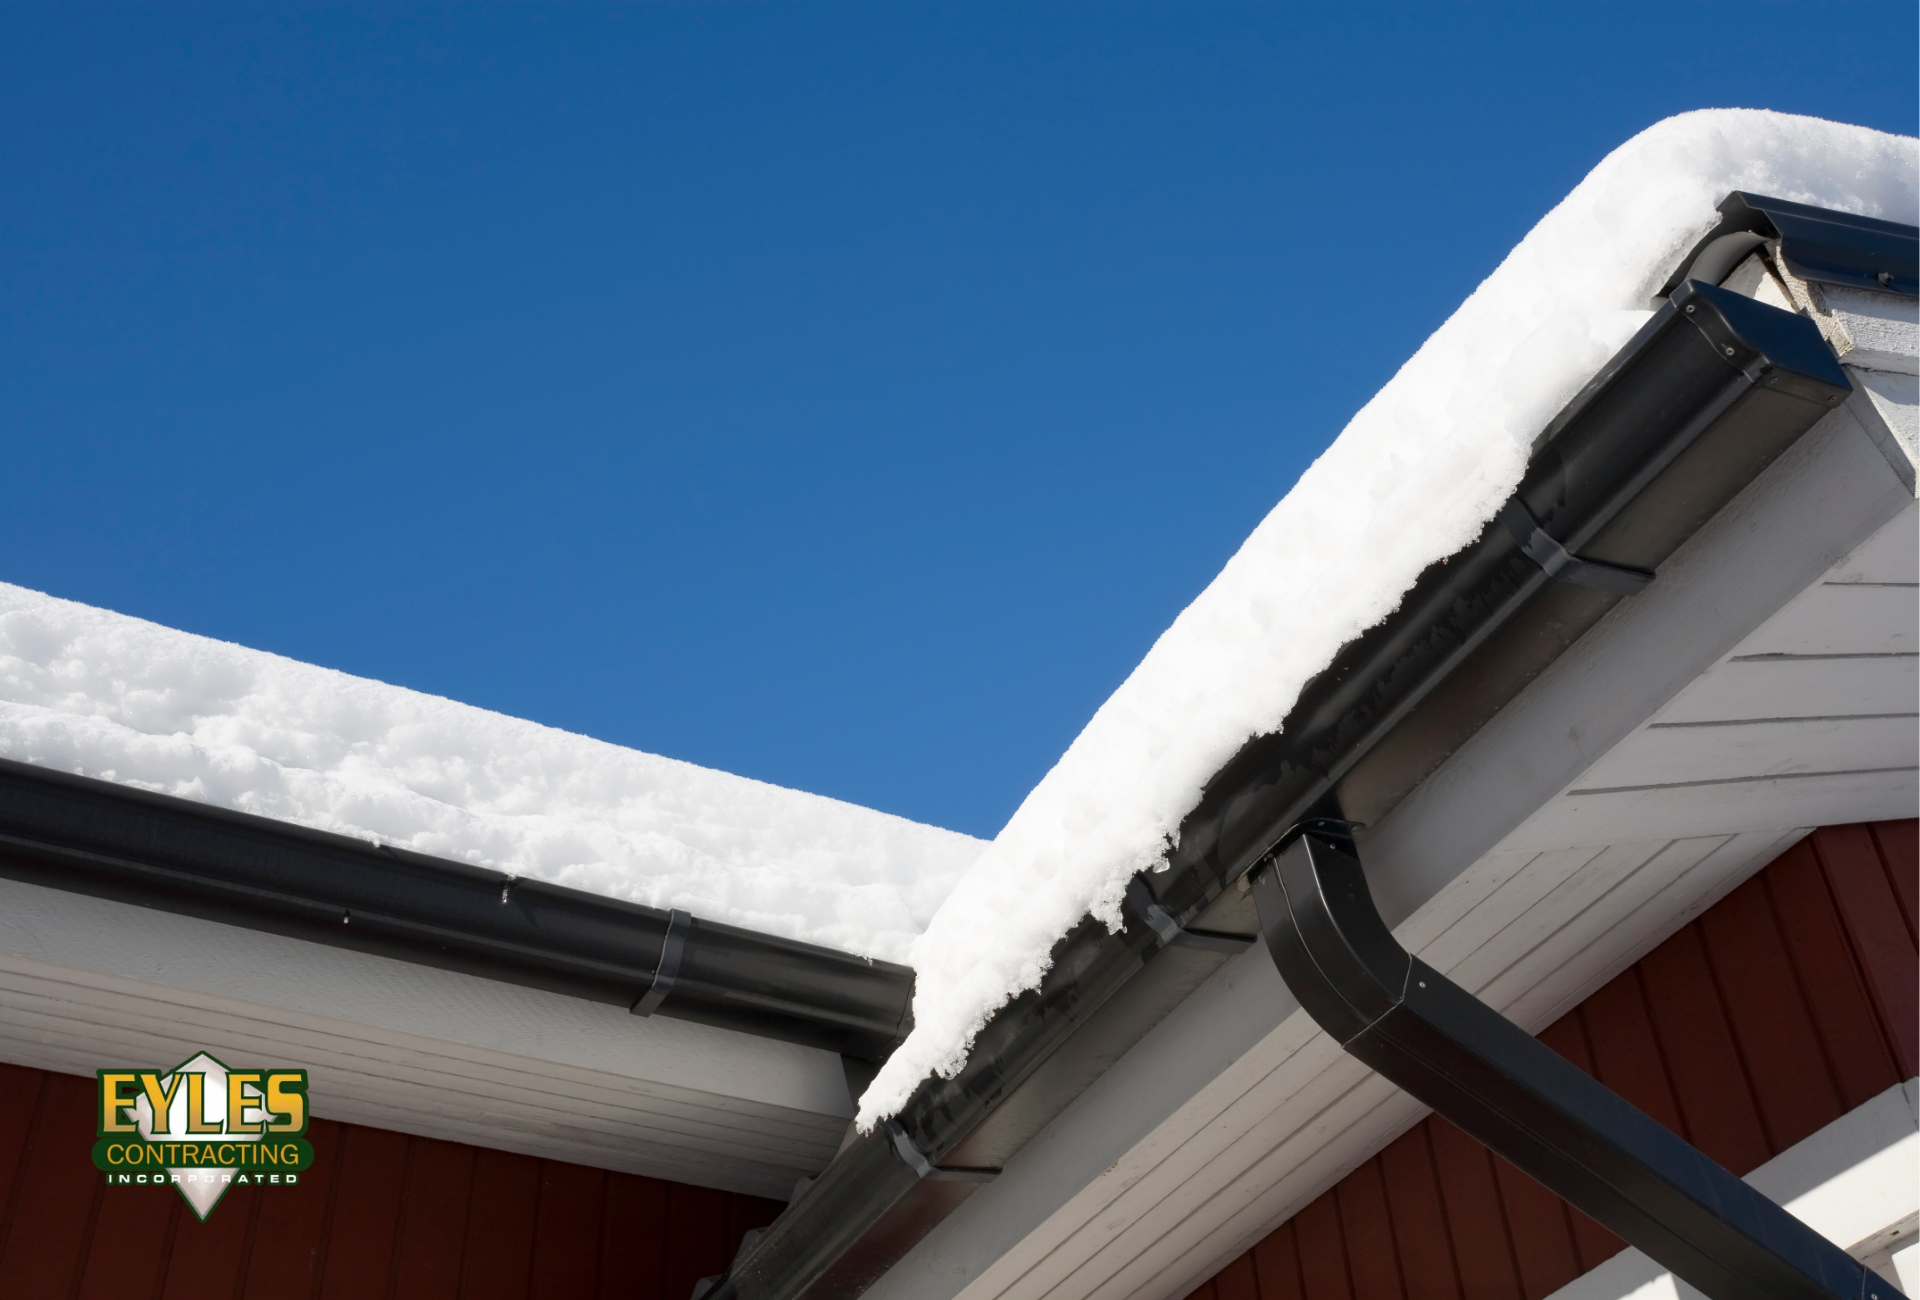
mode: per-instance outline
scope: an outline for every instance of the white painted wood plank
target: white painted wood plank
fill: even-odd
[[[1513,876],[1527,867],[1538,854],[1537,850],[1504,851],[1496,850],[1485,855],[1469,867],[1394,929],[1395,936],[1411,952],[1422,953],[1435,943],[1446,931],[1483,902]]]
[[[1488,940],[1526,914],[1563,882],[1611,850],[1605,845],[1584,845],[1568,848],[1547,850],[1534,856],[1523,870],[1515,874],[1418,954],[1443,974],[1452,971]],[[1647,846],[1634,865],[1659,849],[1659,844]]]
[[[1073,1280],[1079,1284],[1055,1294],[1098,1300],[1125,1300],[1141,1294],[1157,1294],[1153,1284],[1170,1272],[1185,1272],[1182,1262],[1195,1253],[1213,1254],[1206,1242],[1222,1234],[1238,1239],[1248,1236],[1248,1223],[1272,1217],[1268,1201],[1277,1200],[1303,1206],[1367,1159],[1358,1152],[1377,1150],[1419,1116],[1417,1103],[1370,1071],[1325,1114],[1362,1139],[1355,1152],[1314,1141],[1310,1131],[1271,1149],[1259,1160],[1187,1212],[1158,1214],[1127,1237],[1124,1263],[1090,1288],[1087,1284],[1106,1271],[1104,1258]]]
[[[80,1023],[93,1021],[139,1029],[161,1024],[193,1039],[194,1051],[236,1037],[306,1043],[338,1060],[377,1062],[379,1068],[440,1068],[440,1062],[477,1080],[510,1076],[514,1089],[584,1098],[606,1098],[651,1109],[663,1115],[684,1115],[690,1122],[799,1138],[840,1131],[839,1118],[674,1087],[650,1080],[398,1033],[347,1021],[329,1020],[124,979],[0,954],[0,997],[41,996]]]
[[[1920,648],[1920,587],[1826,582],[1809,589],[1742,642],[1735,653],[1736,657],[1766,654],[1832,654],[1911,653]]]
[[[1730,660],[1710,668],[1651,719],[1657,722],[1698,722],[1764,718],[1886,715],[1916,712],[1920,705],[1920,657],[1905,656],[1843,660],[1808,659]]]
[[[1194,1224],[1201,1234],[1185,1233],[1164,1239],[1167,1248],[1137,1262],[1146,1266],[1158,1265],[1158,1272],[1148,1275],[1148,1267],[1137,1268],[1132,1296],[1183,1296],[1225,1264],[1249,1248],[1365,1161],[1327,1158],[1335,1153],[1326,1151],[1290,1165],[1284,1156],[1224,1190],[1216,1200],[1216,1213]],[[1368,1136],[1367,1159],[1425,1117],[1427,1109],[1396,1089],[1354,1124],[1354,1133]],[[1282,1172],[1277,1179],[1267,1182],[1275,1166]]]
[[[1471,952],[1440,971],[1478,996],[1500,975],[1543,947],[1556,955],[1563,946],[1551,942],[1586,910],[1596,908],[1623,914],[1631,909],[1615,899],[1611,909],[1605,905],[1621,889],[1628,895],[1652,893],[1673,876],[1687,870],[1719,842],[1690,840],[1671,844],[1637,842],[1610,846],[1577,869],[1553,880],[1529,909],[1493,930],[1482,931],[1482,940]],[[1555,968],[1549,956],[1544,974]],[[1640,889],[1627,888],[1637,880]]]
[[[0,959],[0,1059],[83,1075],[115,1060],[168,1065],[204,1047],[238,1058],[295,1061],[314,1071],[314,1113],[434,1136],[782,1198],[799,1175],[817,1172],[831,1158],[844,1126],[840,1120],[727,1099],[718,1107],[698,1105],[684,1089],[666,1097],[642,1081],[578,1071],[568,1078],[551,1077],[546,1063],[463,1048],[452,1055],[344,1023],[322,1028],[281,1019],[271,1008],[208,1007],[123,978],[67,970],[8,956]]]
[[[1501,976],[1512,984],[1503,988],[1498,980],[1488,990],[1504,1013],[1530,1032],[1538,1032],[1708,908],[1804,834],[1802,830],[1735,835],[1687,871],[1648,896],[1639,888],[1624,889],[1607,902],[1625,910],[1603,929],[1598,918],[1577,918],[1557,939],[1552,959],[1530,955],[1515,966],[1540,961],[1543,968]]]
[[[324,1110],[314,1108],[317,1116],[589,1165],[619,1171],[782,1198],[789,1194],[799,1171],[765,1162],[738,1162],[716,1153],[659,1144],[610,1140],[603,1135],[573,1137],[567,1134],[532,1133],[507,1125],[483,1123],[470,1117],[412,1107],[398,1109],[359,1102],[341,1105],[337,1098]],[[64,1073],[85,1074],[98,1066],[99,1057],[61,1036],[50,1042],[36,1037],[16,1037],[9,1026],[0,1023],[0,1059]],[[143,1038],[129,1041],[133,1050],[155,1040]],[[168,1058],[176,1062],[187,1053],[173,1050]],[[129,1059],[120,1053],[111,1059]]]
[[[1515,952],[1509,965],[1473,991],[1530,1032],[1536,1033],[1639,958],[1752,874],[1801,834],[1796,832],[1731,837],[1721,840],[1682,840],[1610,891],[1591,908],[1572,917],[1546,941],[1525,952]]]
[[[252,1059],[296,1060],[314,1072],[315,1112],[324,1114],[335,1099],[361,1093],[390,1099],[402,1093],[420,1098],[428,1110],[444,1110],[450,1102],[470,1114],[515,1112],[536,1120],[589,1126],[604,1123],[622,1131],[637,1127],[658,1133],[663,1142],[753,1158],[768,1155],[784,1163],[803,1155],[830,1156],[838,1133],[796,1132],[790,1124],[778,1136],[758,1130],[747,1117],[719,1112],[696,1115],[688,1107],[663,1108],[652,1098],[610,1089],[591,1095],[553,1091],[537,1074],[500,1068],[481,1076],[465,1061],[424,1058],[393,1062],[372,1054],[340,1052],[338,1040],[316,1040],[304,1034],[274,1032],[272,1026],[236,1025],[214,1039],[181,1018],[142,1016],[117,1022],[97,1015],[77,1021],[58,1000],[15,988],[8,991],[0,1022],[12,1026],[16,1036],[58,1046],[63,1051],[80,1048],[137,1064],[168,1065],[203,1047]],[[137,1044],[147,1049],[128,1056]]]
[[[1034,1300],[1053,1291],[1085,1264],[1154,1213],[1177,1212],[1210,1194],[1204,1185],[1192,1185],[1194,1175],[1212,1166],[1231,1176],[1280,1144],[1303,1133],[1329,1140],[1341,1130],[1335,1108],[1358,1079],[1370,1073],[1341,1050],[1300,1011],[1296,1031],[1287,1038],[1306,1041],[1256,1085],[1141,1175],[1099,1213],[1062,1239],[1006,1293],[1018,1300]]]
[[[717,1098],[727,1096],[850,1119],[851,1106],[838,1057],[830,1053],[663,1017],[635,1018],[622,1009],[252,930],[0,879],[0,953],[151,985],[156,999],[177,996],[211,1006],[224,997],[236,1008],[272,1007],[274,1015],[335,1027],[351,1022],[371,1034],[394,1033],[553,1063],[556,1069],[577,1068],[637,1078]]]
[[[624,1128],[590,1124],[575,1115],[548,1119],[524,1109],[482,1111],[434,1104],[435,1093],[424,1085],[377,1087],[357,1086],[346,1099],[329,1087],[329,1080],[368,1083],[322,1066],[314,1071],[317,1117],[376,1124],[380,1127],[623,1171],[780,1198],[789,1194],[796,1177],[817,1172],[832,1154],[831,1146],[813,1162],[770,1154],[764,1149],[747,1153],[684,1140],[683,1131],[646,1126],[637,1110]],[[70,1022],[34,1023],[31,1017],[0,1018],[0,1059],[65,1073],[88,1074],[104,1061],[179,1061],[193,1050],[187,1041],[139,1034],[118,1034],[91,1027],[84,1037],[74,1036]],[[301,1059],[287,1053],[261,1059]]]
[[[1566,797],[1556,800],[1508,837],[1510,846],[1542,846],[1596,840],[1621,827],[1632,827],[1637,834],[1656,834],[1676,838],[1912,817],[1920,812],[1920,794],[1913,769],[1891,771],[1766,778],[1716,784],[1673,786]]]
[[[383,1115],[383,1126],[431,1135],[458,1130],[466,1141],[495,1146],[511,1135],[537,1154],[577,1160],[582,1149],[595,1151],[581,1162],[611,1168],[709,1166],[700,1183],[716,1186],[715,1171],[748,1177],[767,1190],[785,1194],[798,1174],[816,1172],[833,1153],[830,1145],[811,1162],[764,1146],[700,1140],[681,1126],[654,1123],[658,1118],[639,1108],[553,1109],[433,1085],[434,1076],[423,1073],[402,1077],[338,1068],[323,1058],[264,1052],[289,1045],[263,1040],[237,1045],[263,1051],[252,1059],[312,1061],[317,1116],[348,1119],[371,1112]],[[0,1053],[17,1063],[72,1073],[88,1073],[103,1061],[144,1064],[181,1060],[195,1049],[190,1040],[95,1026],[76,1038],[71,1022],[37,1016],[31,1009],[11,1009],[0,1021]],[[441,1079],[456,1085],[462,1076],[450,1072]],[[141,1049],[159,1047],[165,1056]]]
[[[1811,772],[1890,768],[1920,764],[1920,717],[1911,714],[1890,717],[1703,724],[1661,724],[1632,734],[1579,779],[1576,790],[1687,783],[1745,777],[1780,776]]]
[[[493,1120],[528,1130],[558,1126],[577,1131],[593,1130],[670,1147],[704,1151],[719,1157],[794,1167],[821,1165],[832,1156],[838,1134],[785,1135],[776,1138],[736,1124],[695,1122],[683,1113],[666,1112],[646,1105],[644,1098],[609,1096],[590,1098],[540,1091],[538,1077],[507,1073],[480,1081],[458,1062],[396,1064],[339,1055],[301,1038],[232,1034],[224,1050],[251,1059],[298,1061],[313,1071],[316,1114],[329,1115],[337,1101],[356,1099],[441,1115],[450,1109],[468,1118]],[[170,1064],[198,1049],[203,1034],[189,1038],[184,1032],[159,1035],[122,1025],[76,1023],[29,999],[18,999],[0,1018],[17,1041],[37,1041],[66,1053],[81,1051],[98,1069],[102,1060],[159,1065],[162,1056],[146,1049],[160,1048]],[[49,1065],[44,1059],[21,1063]]]

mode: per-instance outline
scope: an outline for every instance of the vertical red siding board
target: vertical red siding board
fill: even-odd
[[[1424,1122],[1432,1147],[1462,1286],[1469,1300],[1519,1300],[1523,1296],[1509,1240],[1509,1234],[1488,1150],[1447,1120],[1435,1115]]]
[[[314,1148],[314,1162],[294,1187],[270,1186],[258,1189],[258,1210],[246,1263],[243,1295],[249,1300],[269,1300],[310,1295],[318,1279],[319,1256],[327,1221],[333,1181],[339,1171],[339,1149],[343,1126],[334,1121],[312,1120],[307,1135]],[[241,1189],[229,1187],[209,1215],[210,1219],[226,1211],[226,1199]]]
[[[545,1161],[542,1166],[529,1295],[535,1300],[583,1300],[594,1295],[598,1285],[605,1171],[556,1161]]]
[[[634,1175],[609,1173],[606,1181],[601,1252],[599,1297],[603,1300],[664,1300],[667,1257],[667,1183]],[[686,1300],[686,1296],[675,1296],[672,1300]]]
[[[1686,1139],[1690,1135],[1672,1091],[1664,1061],[1642,993],[1637,970],[1631,968],[1591,995],[1578,1010],[1592,1053],[1592,1062],[1584,1067],[1610,1089],[1674,1133]]]
[[[1581,1272],[1589,1271],[1627,1248],[1628,1243],[1583,1212],[1569,1205],[1567,1209]]]
[[[1214,1300],[1260,1300],[1251,1253],[1246,1253],[1237,1257],[1221,1268],[1211,1280],[1214,1291]]]
[[[363,1300],[387,1295],[402,1215],[409,1143],[405,1134],[349,1124],[340,1144],[330,1226],[322,1265],[321,1300]]]
[[[1851,1110],[1901,1080],[1890,1045],[1876,1015],[1872,1000],[1852,957],[1843,923],[1831,896],[1819,862],[1811,851],[1789,852],[1767,869],[1765,882],[1792,961],[1813,1012],[1813,1022],[1840,1092],[1843,1109]],[[1868,864],[1878,872],[1877,858]]]
[[[1903,909],[1868,830],[1863,826],[1825,828],[1811,837],[1877,1011],[1891,1038],[1902,1079],[1920,1074],[1920,994],[1915,981],[1915,945],[1902,914]]]
[[[1312,1202],[1295,1216],[1295,1235],[1307,1300],[1353,1300],[1348,1276],[1345,1245],[1333,1193],[1327,1192]]]
[[[183,1202],[175,1215],[172,1248],[161,1294],[164,1300],[204,1300],[208,1296],[229,1297],[236,1294],[241,1284],[256,1198],[263,1193],[250,1188],[231,1188],[204,1222]],[[178,1198],[178,1193],[169,1188],[167,1194]]]
[[[155,1293],[161,1283],[172,1207],[169,1202],[178,1200],[177,1193],[165,1187],[106,1187],[88,1247],[78,1293],[79,1300],[144,1300]]]
[[[456,1300],[459,1291],[469,1196],[473,1180],[475,1148],[418,1136],[411,1139],[392,1295],[405,1300]]]
[[[15,1178],[28,1194],[18,1197],[0,1268],[7,1295],[65,1297],[77,1280],[78,1266],[84,1256],[96,1193],[103,1191],[102,1176],[91,1164],[89,1149],[96,1126],[93,1115],[95,1081],[50,1073],[44,1080],[38,1129]]]
[[[1420,1125],[1389,1144],[1380,1155],[1385,1192],[1401,1260],[1403,1281],[1408,1300],[1463,1300],[1425,1125]]]
[[[1820,1043],[1771,912],[1763,878],[1755,877],[1732,892],[1699,919],[1711,966],[1760,1108],[1770,1145],[1775,1153],[1799,1142],[1842,1113],[1839,1097],[1825,1067]]]
[[[1691,1142],[1713,1159],[1742,1177],[1774,1154],[1712,975],[1701,930],[1697,923],[1681,929],[1640,962],[1652,1021],[1674,1080],[1678,1100]]]
[[[1893,890],[1900,901],[1903,919],[1910,937],[1920,939],[1920,821],[1873,822],[1869,828]]]
[[[42,1089],[46,1084],[46,1073],[36,1069],[0,1063],[0,1249],[4,1246],[20,1186],[16,1175],[35,1125],[36,1113]]]
[[[686,1300],[698,1279],[723,1272],[728,1262],[726,1250],[726,1192],[669,1183],[667,1201],[666,1265],[662,1282],[664,1290],[662,1300]]]
[[[764,1198],[731,1192],[727,1199],[727,1230],[724,1258],[730,1262],[737,1252],[746,1232],[763,1228],[772,1223],[785,1208],[783,1203]]]
[[[1214,1279],[1209,1278],[1188,1294],[1187,1300],[1218,1300],[1218,1295]]]
[[[25,1195],[25,1181],[21,1174],[35,1135],[39,1131],[43,1108],[51,1088],[49,1077],[44,1071],[9,1065],[0,1067],[0,1177],[5,1179],[0,1184],[0,1257],[4,1257],[14,1221]]]
[[[468,1205],[460,1300],[524,1300],[530,1284],[541,1161],[534,1157],[481,1147],[475,1154],[472,1192]]]
[[[1502,1158],[1494,1158],[1494,1167],[1526,1300],[1540,1300],[1579,1275],[1580,1268],[1563,1202],[1552,1192]]]
[[[1539,1034],[1540,1040],[1557,1051],[1588,1074],[1598,1076],[1593,1054],[1595,1030],[1584,1003]],[[1592,1268],[1625,1248],[1625,1243],[1582,1212],[1567,1205],[1567,1217],[1577,1256],[1583,1271]]]
[[[1594,1065],[1580,1017],[1581,1008],[1577,1007],[1536,1035],[1538,1040],[1589,1074],[1594,1074]]]
[[[1248,1252],[1253,1261],[1261,1300],[1307,1300],[1301,1277],[1293,1223],[1289,1221],[1281,1225]]]
[[[1398,1249],[1390,1216],[1380,1161],[1376,1158],[1358,1167],[1334,1188],[1355,1300],[1405,1300]]]

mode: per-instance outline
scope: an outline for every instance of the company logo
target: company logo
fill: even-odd
[[[170,1070],[110,1069],[97,1071],[99,1132],[91,1154],[110,1186],[174,1185],[202,1221],[230,1186],[291,1186],[313,1162],[313,1147],[304,1138],[308,1123],[306,1070],[231,1069],[203,1051]]]

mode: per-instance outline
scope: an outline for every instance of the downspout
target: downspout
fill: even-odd
[[[1378,912],[1343,822],[1316,821],[1257,867],[1251,883],[1267,948],[1290,990],[1315,1022],[1355,1057],[1714,1300],[1906,1300],[1900,1291],[1677,1136],[1401,947]]]
[[[1111,996],[1165,949],[1160,932],[1183,929],[1333,795],[1344,776],[1465,663],[1524,614],[1546,620],[1539,639],[1570,645],[1800,435],[1841,402],[1851,386],[1811,322],[1714,286],[1688,281],[1543,433],[1514,502],[1468,548],[1427,570],[1390,618],[1352,643],[1306,689],[1279,732],[1252,740],[1209,784],[1164,872],[1144,878],[1147,898],[1129,897],[1127,929],[1117,935],[1088,918],[1061,940],[1039,988],[1018,996],[988,1022],[956,1077],[924,1081],[887,1131],[857,1137],[706,1294],[706,1300],[823,1300],[857,1296],[949,1211],[970,1185],[926,1177]],[[897,1150],[896,1125],[921,1159],[909,1162]]]

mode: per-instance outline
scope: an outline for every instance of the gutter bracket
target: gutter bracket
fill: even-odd
[[[685,940],[693,919],[689,913],[674,908],[669,914],[669,921],[663,938],[661,954],[650,986],[631,1007],[632,1014],[644,1017],[652,1016],[665,1001],[673,989],[685,948]]]
[[[888,1119],[881,1124],[896,1152],[921,1180],[973,1183],[985,1183],[993,1181],[1002,1171],[997,1168],[942,1167],[933,1165],[913,1142],[897,1119]]]
[[[1238,954],[1251,946],[1254,939],[1233,934],[1188,929],[1180,925],[1157,902],[1143,879],[1136,875],[1127,886],[1126,898],[1134,910],[1154,933],[1162,947],[1176,946]]]
[[[1521,498],[1516,494],[1501,510],[1499,519],[1527,557],[1550,577],[1558,580],[1625,595],[1632,595],[1645,588],[1657,576],[1652,571],[1574,556],[1546,532]]]

